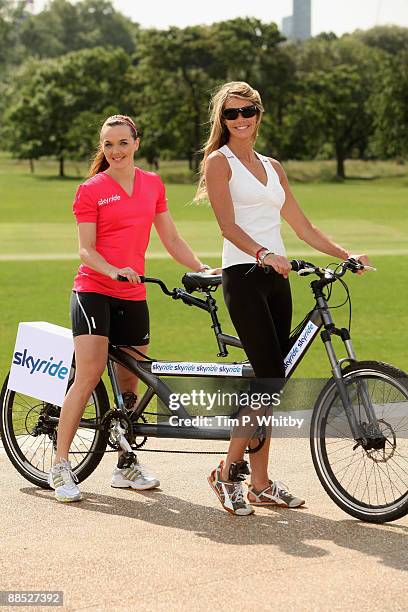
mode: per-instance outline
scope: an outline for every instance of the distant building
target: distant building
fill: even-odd
[[[298,40],[300,41],[305,40],[311,37],[311,0],[293,0],[293,15],[283,18],[282,25],[282,33],[290,40]]]
[[[282,31],[286,38],[291,39],[292,39],[293,27],[293,16],[288,16],[283,18],[282,23]]]

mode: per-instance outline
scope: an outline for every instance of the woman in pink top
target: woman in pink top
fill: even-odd
[[[54,465],[50,472],[49,483],[54,490],[56,499],[65,502],[76,501],[81,498],[79,487],[75,484],[68,456],[69,450],[84,410],[84,406],[101,377],[106,365],[109,340],[117,345],[133,346],[144,353],[149,341],[149,318],[144,285],[140,283],[140,275],[144,274],[145,255],[153,223],[162,242],[173,259],[196,272],[209,268],[201,263],[178,233],[168,209],[164,186],[159,176],[134,166],[134,156],[140,143],[135,123],[128,116],[116,115],[107,119],[101,128],[99,148],[90,169],[89,179],[78,187],[73,208],[78,227],[80,257],[82,262],[75,278],[71,303],[71,315],[75,349],[76,377],[63,403],[58,430],[57,448]],[[136,459],[131,468],[115,468],[111,484],[115,487],[139,489],[149,489],[159,486],[159,480],[147,473]],[[137,377],[121,366],[115,365],[122,394],[128,393],[128,408],[134,407]],[[118,275],[126,277],[129,283],[118,282]]]

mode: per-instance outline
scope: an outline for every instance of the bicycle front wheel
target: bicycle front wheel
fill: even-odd
[[[354,414],[362,429],[369,436],[372,430],[364,405],[368,397],[373,408],[382,436],[382,442],[379,448],[364,449],[353,437],[347,416],[333,378],[325,385],[316,403],[312,417],[310,437],[311,452],[315,469],[323,487],[336,504],[353,517],[369,522],[382,523],[400,518],[408,513],[408,376],[404,372],[384,363],[368,361],[353,364],[344,370],[344,377]]]
[[[46,489],[50,488],[47,481],[49,471],[52,465],[55,454],[60,407],[11,390],[7,388],[8,376],[3,385],[0,400],[0,435],[6,452],[13,465],[24,478],[36,485]],[[102,428],[97,428],[102,422],[104,416],[109,409],[109,402],[106,390],[101,380],[87,402],[82,420],[82,424],[77,431],[71,446],[69,457],[72,467],[80,482],[93,472],[101,460],[107,444],[107,432]],[[74,368],[72,368],[71,381],[73,380]]]

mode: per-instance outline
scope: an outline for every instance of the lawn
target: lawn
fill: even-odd
[[[374,180],[356,179],[343,183],[327,182],[303,183],[294,181],[293,190],[306,213],[317,225],[347,247],[370,254],[378,272],[348,279],[353,301],[352,334],[358,357],[380,359],[394,363],[407,370],[408,360],[405,347],[407,342],[408,226],[407,204],[408,181],[405,176],[382,176]],[[69,326],[68,305],[72,281],[78,262],[76,254],[76,232],[70,205],[80,178],[60,180],[54,177],[47,165],[40,165],[35,175],[29,175],[27,166],[2,159],[0,163],[0,182],[2,197],[0,209],[0,275],[2,286],[0,294],[1,319],[0,326],[0,377],[8,370],[18,321],[43,320]],[[165,359],[214,360],[217,350],[207,314],[174,301],[163,295],[157,286],[148,289],[152,323],[151,355]],[[170,207],[180,231],[199,255],[212,265],[219,265],[221,246],[219,231],[209,206],[191,204],[195,188],[191,185],[169,184],[167,188]],[[147,274],[161,277],[170,287],[179,286],[183,270],[166,257],[153,231],[147,265]],[[319,340],[299,368],[299,376],[323,376],[328,374],[328,363]],[[313,305],[308,280],[292,276],[291,280],[294,296],[296,321]],[[297,239],[289,228],[282,227],[289,257],[307,256],[317,262],[326,263],[331,259],[317,254]],[[217,293],[223,331],[233,332],[219,289]],[[347,325],[348,311],[344,307],[333,312],[337,325]],[[341,287],[334,292],[332,303],[337,305],[344,300]],[[231,358],[241,358],[239,351],[231,351]]]

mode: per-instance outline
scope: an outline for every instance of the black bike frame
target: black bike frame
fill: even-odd
[[[131,417],[135,433],[145,436],[202,439],[217,439],[228,440],[230,431],[222,428],[180,427],[163,423],[153,424],[135,423],[143,413],[155,394],[168,408],[172,391],[160,376],[198,377],[202,374],[171,372],[167,371],[170,366],[182,366],[184,362],[168,362],[137,359],[119,347],[109,345],[108,369],[115,398],[116,405],[119,410],[124,410],[123,401],[117,381],[113,364],[117,363],[125,367],[135,374],[147,385],[147,389]],[[321,278],[312,282],[311,286],[316,302],[315,308],[311,312],[285,358],[285,378],[289,379],[295,371],[321,329],[321,337],[325,347],[339,394],[341,398],[355,439],[366,439],[356,419],[342,374],[342,363],[347,362],[355,362],[356,358],[351,341],[349,331],[345,328],[338,329],[334,324],[328,303],[322,289],[333,281],[326,278]],[[205,291],[207,296],[205,300],[193,296],[181,289],[176,289],[173,296],[187,304],[196,306],[209,312],[212,320],[212,326],[219,349],[218,356],[228,356],[227,346],[243,348],[240,340],[236,337],[223,333],[218,319],[216,302],[209,291]],[[255,377],[253,370],[248,362],[234,363],[228,365],[240,365],[240,374],[228,376],[234,378],[246,379]],[[348,357],[338,360],[332,342],[332,335],[340,336],[345,346]],[[377,422],[370,400],[363,402],[370,422]],[[178,418],[192,418],[181,405],[178,409]],[[197,362],[188,362],[200,366],[208,366],[213,364]],[[205,377],[220,377],[207,372]]]

